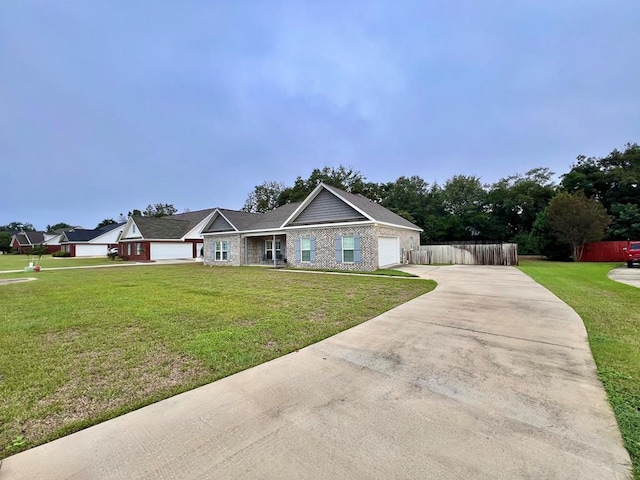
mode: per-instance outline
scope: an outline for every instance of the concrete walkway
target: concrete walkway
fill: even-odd
[[[626,265],[621,267],[616,268],[608,272],[608,277],[613,280],[618,282],[627,284],[636,287],[640,287],[640,268],[637,267],[629,268]]]
[[[411,267],[406,269],[439,281],[438,289],[354,328],[292,354],[6,459],[0,471],[0,479],[387,479],[396,478],[465,479],[628,479],[630,462],[594,367],[581,320],[568,306],[513,267]]]

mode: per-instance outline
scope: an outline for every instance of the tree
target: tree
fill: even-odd
[[[1,230],[13,232],[16,231],[35,231],[35,230],[34,226],[30,223],[16,222],[11,222],[0,229]]]
[[[274,181],[265,181],[263,184],[255,186],[253,191],[249,195],[242,209],[247,212],[256,213],[263,213],[271,210],[277,207],[279,198],[282,193],[285,189],[285,185],[283,183]]]
[[[617,203],[612,205],[611,212],[613,218],[612,222],[607,230],[607,237],[623,240],[629,240],[640,239],[640,206],[636,204],[621,204]]]
[[[358,171],[353,170],[351,167],[345,167],[342,165],[336,168],[326,166],[322,169],[314,169],[308,179],[297,177],[292,187],[285,188],[282,192],[278,200],[278,206],[303,200],[316,188],[318,184],[323,183],[354,194],[363,194],[371,188],[367,185],[365,177]]]
[[[152,205],[150,203],[147,207],[143,212],[143,215],[146,216],[160,217],[173,215],[177,213],[177,210],[173,204],[156,203]]]
[[[119,223],[114,220],[115,219],[110,218],[106,218],[100,222],[96,227],[96,229],[100,229],[102,227],[109,225]]]
[[[60,229],[65,229],[73,227],[67,223],[61,222],[53,225],[48,225],[46,226],[46,230],[47,232],[51,232]]]
[[[487,199],[494,239],[506,241],[518,241],[527,251],[531,248],[529,236],[538,215],[544,210],[555,193],[556,187],[552,179],[554,174],[547,168],[534,168],[523,175],[517,174],[504,178],[493,184],[489,190]]]
[[[581,258],[585,242],[597,241],[603,238],[605,231],[611,220],[602,204],[598,200],[589,199],[582,193],[570,194],[562,191],[551,200],[547,209],[549,225],[552,233],[560,240],[568,244],[571,249],[573,260],[578,262]]]
[[[615,149],[606,157],[598,158],[579,156],[569,172],[562,177],[561,187],[569,193],[583,192],[587,197],[599,200],[614,219],[606,233],[606,238],[610,240],[626,240],[633,232],[620,227],[628,221],[618,217],[622,215],[626,215],[629,211],[623,207],[628,204],[635,205],[640,205],[640,145],[635,144],[627,144],[622,152]]]
[[[5,253],[10,253],[12,248],[11,247],[11,242],[12,236],[8,232],[4,232],[0,231],[0,252]]]
[[[478,177],[472,176],[456,175],[447,181],[442,188],[441,192],[442,206],[444,211],[443,222],[444,232],[448,240],[461,240],[491,239],[489,224],[489,218],[487,206],[487,193]]]

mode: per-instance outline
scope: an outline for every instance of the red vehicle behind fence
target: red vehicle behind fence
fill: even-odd
[[[635,264],[640,265],[640,241],[629,241],[627,245],[628,246],[622,249],[625,253],[625,259],[627,263],[628,268],[630,268]]]

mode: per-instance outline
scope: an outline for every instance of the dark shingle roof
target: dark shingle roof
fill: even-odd
[[[75,229],[70,231],[65,232],[64,235],[69,242],[85,242],[89,241],[98,236],[104,233],[97,230]]]
[[[24,233],[28,238],[29,242],[34,245],[42,244],[44,241],[44,233],[46,232],[38,231],[31,231],[29,232],[24,232]]]
[[[149,239],[180,239],[185,235],[216,209],[208,209],[161,217],[155,217],[137,216],[133,218],[139,230],[144,238]]]

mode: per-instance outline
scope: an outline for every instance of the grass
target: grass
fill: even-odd
[[[606,276],[609,271],[620,263],[563,263],[540,261],[520,261],[520,269],[571,306],[582,318],[587,329],[590,345],[600,377],[614,412],[627,449],[632,459],[634,478],[640,480],[640,292],[638,288],[613,281]]]
[[[208,268],[196,263],[179,265],[135,266],[127,268],[44,271],[37,274],[38,281],[0,285],[0,458],[226,376],[296,350],[358,324],[434,288],[435,282],[424,280],[402,281],[380,277],[320,275],[246,267],[224,267]]]
[[[335,269],[313,269],[295,268],[286,268],[286,270],[305,271],[314,272],[337,273],[347,274],[368,275],[386,276],[399,277],[412,277],[417,278],[418,276],[411,273],[393,269],[380,269],[373,271],[351,271]]]
[[[43,255],[40,263],[42,269],[59,267],[80,266],[91,266],[118,263],[123,263],[123,260],[112,260],[108,259],[105,252],[104,258],[89,258],[53,257],[50,255]],[[10,270],[22,270],[27,267],[30,261],[36,262],[37,257],[30,257],[27,255],[0,255],[0,272]]]

